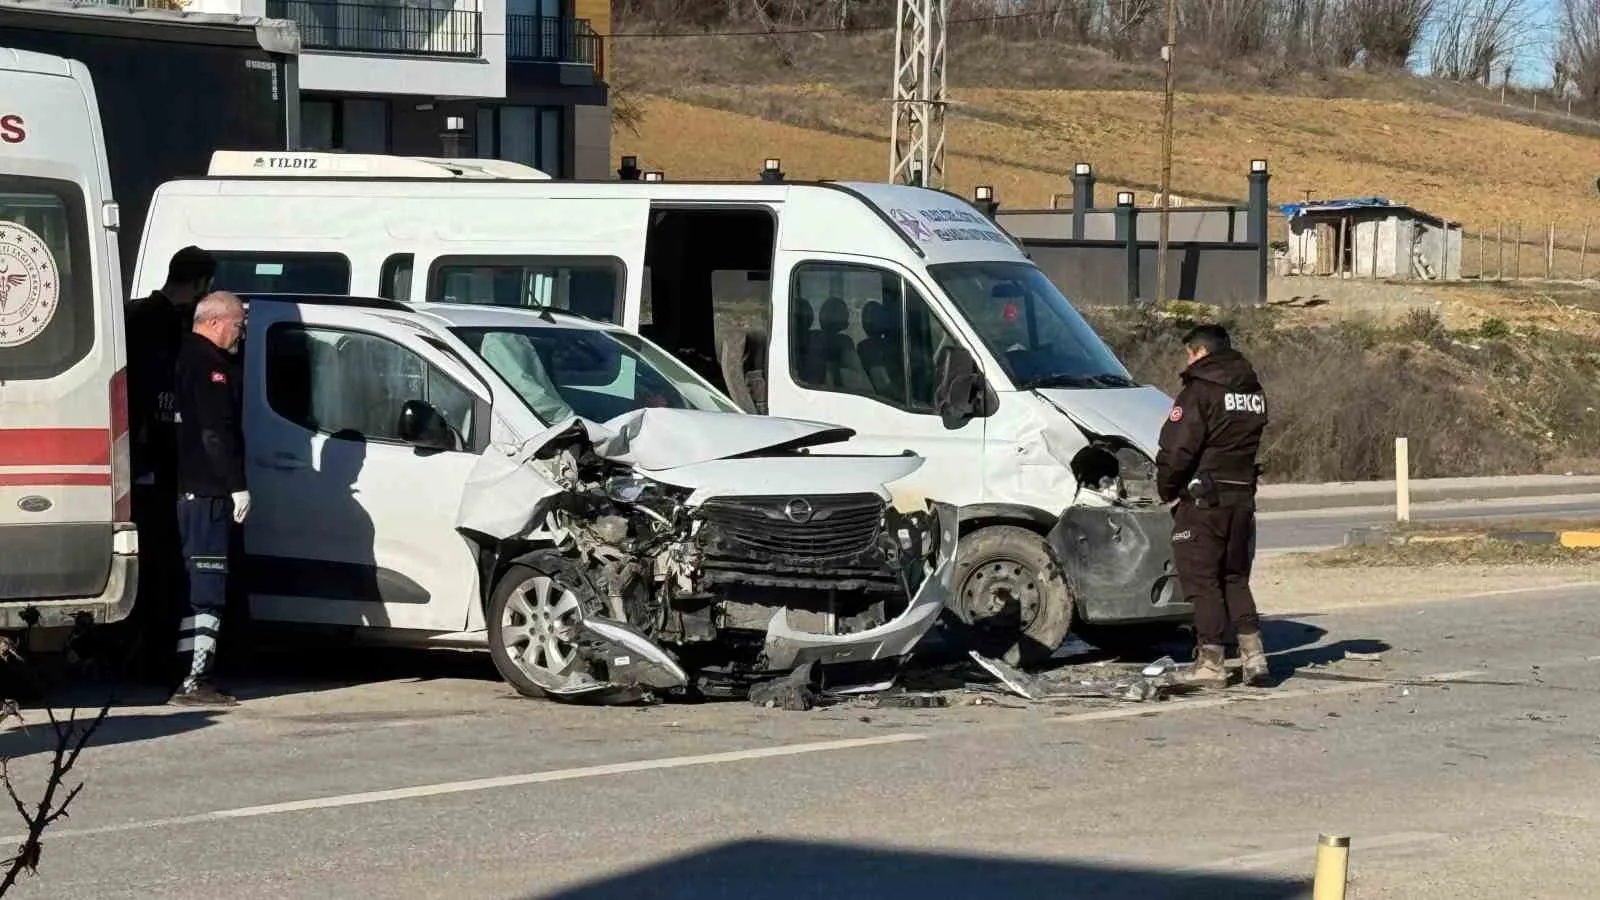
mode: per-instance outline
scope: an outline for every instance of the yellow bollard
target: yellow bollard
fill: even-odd
[[[1346,836],[1337,836],[1322,834],[1318,840],[1313,891],[1313,900],[1344,900],[1346,892],[1350,838]]]

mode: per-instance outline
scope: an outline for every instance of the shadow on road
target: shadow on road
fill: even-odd
[[[163,738],[199,730],[213,725],[220,711],[198,710],[162,715],[137,714],[122,716],[110,716],[99,726],[90,742],[91,748]],[[16,728],[0,733],[0,758],[17,759],[33,754],[53,751],[56,746],[56,734],[46,716],[40,711],[24,712],[27,728]],[[77,724],[82,727],[98,713],[98,708],[85,708],[80,706],[77,710]],[[57,709],[57,718],[65,723],[69,711]]]
[[[657,900],[822,900],[839,897],[869,897],[878,900],[931,900],[935,898],[1003,897],[1072,900],[1079,898],[1120,898],[1206,900],[1286,900],[1307,896],[1310,886],[1304,881],[1243,874],[1192,873],[1106,864],[1023,860],[917,852],[784,840],[754,840],[735,842],[559,892],[530,895],[526,900],[602,900],[647,897]]]

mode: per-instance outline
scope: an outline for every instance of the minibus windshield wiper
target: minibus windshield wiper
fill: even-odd
[[[1024,385],[1024,389],[1046,388],[1055,387],[1059,388],[1080,387],[1133,387],[1137,384],[1126,377],[1110,373],[1084,374],[1063,372],[1039,376],[1029,380]]]

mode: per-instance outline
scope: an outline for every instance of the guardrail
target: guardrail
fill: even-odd
[[[476,57],[482,54],[482,12],[474,9],[443,9],[344,2],[340,0],[267,0],[267,17],[293,20],[299,27],[303,49],[349,52],[450,57]]]
[[[507,59],[515,61],[533,61],[586,64],[598,67],[601,61],[601,37],[594,32],[589,19],[519,15],[507,15]]]

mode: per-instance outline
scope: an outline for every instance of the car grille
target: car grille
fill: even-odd
[[[873,494],[810,496],[783,495],[731,498],[714,498],[701,505],[701,513],[708,524],[714,526],[725,550],[734,550],[747,555],[771,556],[790,561],[820,560],[860,554],[873,548],[880,532],[884,511],[884,500]],[[809,506],[810,515],[807,519],[802,513]]]

